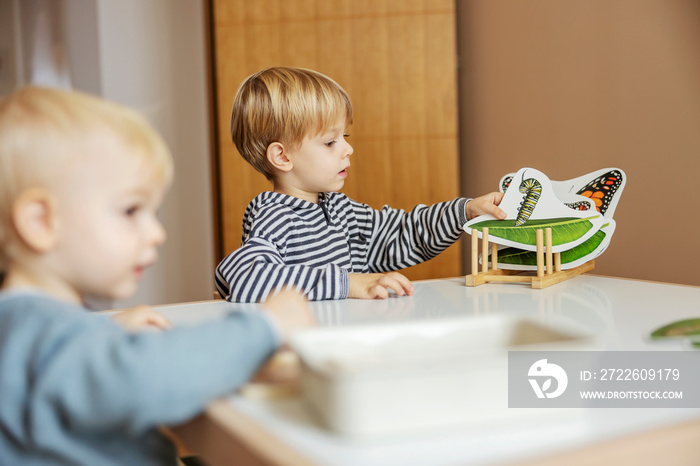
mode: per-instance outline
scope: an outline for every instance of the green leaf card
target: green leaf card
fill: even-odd
[[[565,270],[577,267],[595,258],[604,252],[607,248],[615,228],[615,220],[609,220],[592,236],[587,240],[577,246],[565,251],[561,251],[561,269]],[[498,250],[498,267],[502,269],[521,270],[537,270],[536,252],[509,247]]]

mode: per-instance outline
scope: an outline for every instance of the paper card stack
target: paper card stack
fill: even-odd
[[[498,244],[498,267],[503,269],[520,270],[533,270],[537,269],[536,252],[536,229],[552,228],[552,252],[561,254],[561,270],[574,268],[596,258],[607,249],[615,229],[613,215],[626,182],[626,174],[620,168],[606,168],[566,181],[552,181],[543,173],[533,168],[522,168],[518,172],[505,175],[500,182],[500,190],[505,193],[500,205],[507,215],[506,219],[500,220],[490,215],[482,215],[464,224],[464,230],[470,234],[474,228],[481,239],[483,227],[489,228],[489,242]]]

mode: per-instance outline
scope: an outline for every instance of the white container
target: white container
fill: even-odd
[[[337,328],[317,328],[294,335],[290,343],[301,359],[301,384],[303,396],[330,429],[340,433],[355,436],[395,434],[486,422],[490,420],[532,415],[541,410],[525,409],[508,409],[508,350],[586,350],[593,344],[589,338],[566,327],[546,326],[526,318],[503,316],[486,317]]]

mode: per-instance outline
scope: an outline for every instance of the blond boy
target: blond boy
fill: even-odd
[[[493,193],[471,200],[463,198],[430,206],[418,205],[409,213],[386,206],[379,212],[340,193],[349,172],[353,149],[346,139],[346,131],[353,118],[352,105],[346,92],[330,78],[311,70],[279,67],[263,70],[248,77],[241,85],[234,100],[231,119],[232,139],[243,158],[272,182],[272,191],[261,193],[248,206],[244,215],[242,246],[227,257],[217,266],[216,283],[221,295],[231,301],[255,302],[263,299],[277,286],[288,285],[300,290],[311,300],[354,298],[387,298],[390,289],[399,295],[411,295],[414,287],[407,278],[396,271],[433,258],[458,239],[467,220],[487,212],[503,219],[506,214],[497,206],[503,194]]]
[[[84,94],[28,87],[0,99],[0,268],[4,276],[0,298],[0,452],[3,464],[69,465],[176,464],[174,446],[158,432],[157,426],[182,422],[197,413],[212,399],[236,388],[274,351],[286,333],[312,322],[309,312],[299,295],[286,293],[267,303],[268,313],[233,313],[221,322],[157,332],[137,332],[145,326],[169,327],[164,318],[146,307],[121,314],[122,327],[108,317],[88,314],[82,304],[87,295],[114,300],[132,295],[144,270],[157,260],[157,248],[166,235],[155,214],[172,176],[172,160],[163,140],[135,112]]]

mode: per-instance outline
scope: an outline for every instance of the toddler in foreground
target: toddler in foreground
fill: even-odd
[[[175,446],[157,431],[159,426],[181,423],[201,411],[209,401],[241,386],[292,331],[312,324],[312,317],[301,295],[285,291],[267,301],[265,313],[233,312],[222,321],[171,330],[162,315],[143,307],[121,313],[116,319],[87,313],[82,303],[87,296],[118,300],[132,295],[144,270],[157,260],[156,249],[166,238],[155,212],[171,179],[172,161],[166,145],[139,115],[125,108],[84,94],[28,87],[0,99],[0,270],[4,276],[0,295],[0,458],[5,465],[176,465]],[[138,331],[153,326],[163,331]]]
[[[243,158],[272,182],[272,191],[259,194],[248,206],[244,214],[242,246],[223,260],[216,269],[216,284],[221,297],[236,302],[255,302],[263,300],[271,291],[282,285],[294,287],[313,300],[352,298],[386,298],[390,288],[400,295],[411,295],[414,287],[404,275],[396,271],[431,259],[459,239],[464,224],[473,217],[487,213],[505,219],[505,213],[497,206],[503,195],[494,192],[474,199],[459,198],[430,206],[418,205],[411,212],[385,207],[379,212],[340,193],[348,174],[353,149],[346,140],[346,131],[353,118],[352,105],[346,92],[330,78],[314,71],[296,68],[270,68],[254,74],[243,82],[234,99],[231,120],[232,139]]]

